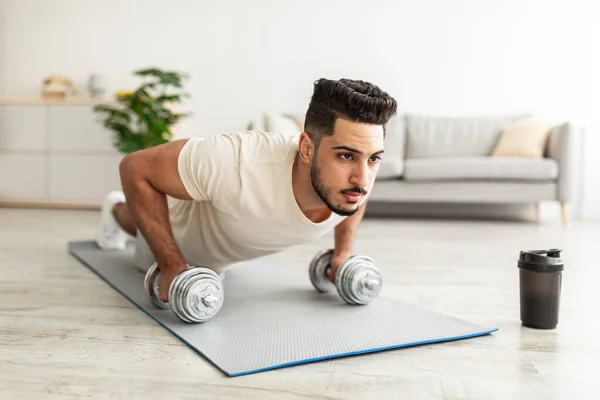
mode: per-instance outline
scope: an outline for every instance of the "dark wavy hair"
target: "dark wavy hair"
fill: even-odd
[[[395,99],[375,85],[366,81],[346,79],[334,80],[322,78],[315,82],[312,97],[305,118],[304,130],[318,147],[323,137],[333,135],[336,118],[348,120],[354,122],[382,125],[385,134],[385,127],[387,123],[397,112],[397,103]]]

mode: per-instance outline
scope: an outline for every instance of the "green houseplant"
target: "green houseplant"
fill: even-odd
[[[142,79],[142,83],[136,90],[129,92],[118,92],[116,96],[117,105],[103,104],[94,107],[94,111],[98,116],[102,125],[106,128],[114,132],[114,146],[120,152],[126,154],[136,151],[168,142],[173,138],[172,127],[190,114],[172,111],[172,106],[181,102],[183,97],[190,96],[183,91],[183,81],[188,77],[181,72],[167,71],[156,68],[140,69],[132,73]]]

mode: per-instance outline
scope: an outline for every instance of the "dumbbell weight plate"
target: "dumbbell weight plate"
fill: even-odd
[[[204,322],[210,319],[219,312],[222,307],[224,298],[224,293],[222,283],[218,275],[213,271],[207,268],[201,267],[195,267],[187,270],[181,273],[174,279],[170,289],[169,297],[172,311],[182,320],[189,323],[200,322]]]
[[[328,276],[330,267],[330,263],[333,256],[333,249],[326,249],[328,250],[323,250],[317,253],[312,260],[309,266],[309,276],[312,284],[318,292],[324,293],[329,292],[335,289],[335,285],[329,280]]]
[[[159,269],[157,263],[154,263],[147,272],[145,276],[144,283],[145,291],[147,296],[152,304],[156,307],[160,309],[169,309],[169,303],[161,301],[159,295],[159,290],[160,274]]]
[[[373,259],[365,256],[352,256],[341,265],[336,274],[336,287],[341,298],[349,304],[367,304],[379,295],[382,285],[382,277],[375,265]]]

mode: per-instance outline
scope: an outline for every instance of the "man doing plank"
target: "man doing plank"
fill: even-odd
[[[346,79],[335,80],[321,79],[315,82],[303,132],[265,133],[261,131],[239,132],[177,140],[129,154],[120,162],[120,174],[123,192],[109,192],[104,201],[97,242],[104,250],[124,250],[128,235],[136,236],[136,255],[139,265],[147,271],[155,260],[160,271],[160,299],[166,303],[170,285],[175,276],[190,266],[204,266],[220,274],[229,265],[284,250],[292,246],[309,242],[334,229],[335,244],[329,279],[334,280],[336,270],[352,253],[353,241],[377,173],[384,149],[385,124],[396,114],[397,104],[394,98],[371,83]]]

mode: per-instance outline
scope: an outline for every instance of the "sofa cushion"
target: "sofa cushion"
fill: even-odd
[[[404,124],[404,119],[400,117],[396,116],[391,118],[386,127],[386,134],[384,142],[385,152],[380,163],[377,179],[397,179],[402,177],[404,170],[405,133]]]
[[[529,118],[525,115],[519,115],[488,117],[459,117],[455,118],[445,117],[431,117],[412,115],[405,115],[407,136],[406,158],[458,157],[467,156],[489,156],[498,141],[501,132],[504,127],[515,122]]]
[[[398,157],[388,157],[384,156],[380,162],[379,169],[377,174],[376,179],[380,180],[385,179],[397,179],[401,178],[404,172],[404,164],[402,160]]]
[[[405,166],[404,179],[413,181],[434,180],[531,180],[542,181],[555,180],[558,176],[558,163],[552,159],[540,159],[508,157],[466,157],[462,158],[436,158],[407,160]]]

